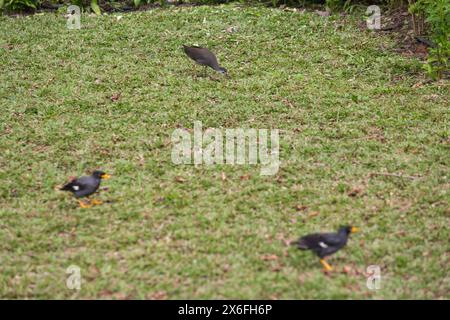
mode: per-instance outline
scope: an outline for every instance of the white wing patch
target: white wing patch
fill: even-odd
[[[79,190],[79,186],[75,185],[73,185],[72,188],[74,191],[78,191]]]
[[[323,242],[319,242],[319,245],[323,248],[328,248],[328,245],[327,244]]]

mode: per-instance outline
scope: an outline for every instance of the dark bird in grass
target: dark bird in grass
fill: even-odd
[[[102,171],[96,170],[89,176],[83,176],[79,178],[74,179],[68,183],[63,186],[60,190],[64,191],[68,191],[72,192],[77,199],[86,197],[87,198],[93,194],[97,191],[100,185],[102,179],[109,179],[111,176]],[[89,203],[86,203],[81,200],[78,200],[80,207],[84,208],[88,208],[94,205],[101,204],[102,202],[98,200],[89,200]]]
[[[196,63],[200,65],[209,67],[222,74],[227,74],[227,70],[220,66],[215,55],[211,51],[206,48],[195,46],[190,47],[183,44],[183,48],[186,55],[196,62]]]
[[[304,250],[310,250],[314,252],[320,259],[321,264],[323,265],[326,271],[331,271],[332,267],[325,261],[325,257],[333,254],[342,248],[346,245],[350,234],[358,231],[357,227],[351,226],[343,226],[335,233],[319,233],[311,234],[301,237],[296,242],[291,243],[299,249]]]

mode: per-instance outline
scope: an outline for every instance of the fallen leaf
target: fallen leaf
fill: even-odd
[[[308,216],[308,217],[312,217],[320,215],[319,214],[319,212],[317,211],[313,211],[309,213]]]
[[[349,266],[344,266],[342,272],[348,274],[351,272],[351,267]]]
[[[5,49],[12,50],[14,46],[11,44],[5,44],[1,46]]]
[[[177,182],[182,183],[186,181],[183,177],[179,176],[176,176],[175,179]]]
[[[243,175],[239,178],[242,180],[249,180],[251,177],[251,175],[249,174],[245,175]]]
[[[330,12],[326,11],[324,11],[316,10],[315,13],[322,17],[328,17],[332,14]]]
[[[239,28],[235,26],[231,26],[227,28],[226,31],[226,32],[231,33],[237,32],[239,29]]]
[[[401,237],[405,237],[406,236],[406,232],[404,231],[400,231],[396,233],[396,236]]]
[[[270,255],[265,255],[261,256],[261,260],[267,261],[271,261],[278,260],[278,256],[274,254],[268,254]]]
[[[145,158],[143,154],[139,154],[138,157],[138,161],[140,166],[144,166],[145,164]]]
[[[278,265],[280,264],[277,265],[273,267],[272,267],[271,271],[274,272],[278,272],[282,270],[282,265]]]
[[[116,93],[112,95],[110,99],[112,99],[110,100],[114,102],[118,100],[119,100],[121,96],[120,93]]]
[[[282,102],[287,106],[291,108],[295,108],[295,107],[292,102],[291,102],[287,99],[283,99]]]
[[[297,205],[296,208],[297,211],[303,211],[308,209],[308,207],[304,205]]]
[[[349,193],[348,191],[348,196],[353,197],[355,197],[359,195],[360,193],[361,195],[362,189],[360,188],[353,188]]]
[[[165,198],[163,197],[157,197],[159,198],[155,199],[154,203],[156,204],[160,204],[164,202],[165,200]]]
[[[148,295],[147,294],[147,299],[152,300],[166,300],[167,298],[167,293],[164,291],[160,291],[152,293]]]

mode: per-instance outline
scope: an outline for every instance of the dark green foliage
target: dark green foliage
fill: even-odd
[[[41,1],[37,0],[0,0],[0,9],[4,8],[10,11],[17,12],[33,10],[36,10],[39,6]]]
[[[416,16],[424,15],[426,17],[425,21],[428,26],[430,36],[435,45],[430,51],[429,57],[425,66],[427,73],[434,79],[439,79],[448,68],[448,61],[450,57],[450,46],[448,40],[450,36],[450,2],[447,0],[418,0],[410,5],[409,9],[410,13]],[[417,34],[418,28],[414,28]]]

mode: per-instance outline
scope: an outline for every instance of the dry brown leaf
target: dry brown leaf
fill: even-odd
[[[140,166],[144,166],[145,164],[145,158],[143,154],[139,154],[138,157],[138,162]]]
[[[328,17],[332,14],[330,12],[326,11],[324,11],[316,10],[315,13],[322,17]]]
[[[349,193],[348,191],[348,196],[353,197],[355,197],[361,194],[362,193],[362,189],[357,187],[355,188],[353,188]]]
[[[319,215],[319,212],[317,211],[313,211],[309,213],[308,216],[309,217],[314,217]]]
[[[295,107],[292,103],[292,102],[287,99],[283,99],[282,102],[287,106],[291,108],[295,108]]]
[[[281,271],[283,266],[279,264],[275,265],[277,266],[272,267],[271,271],[273,272],[277,272]]]
[[[120,93],[116,93],[112,95],[111,98],[110,98],[112,102],[114,102],[120,99],[121,95]]]
[[[304,205],[300,205],[300,204],[296,206],[296,210],[299,211],[303,211],[308,209],[308,207]]]
[[[183,177],[180,176],[176,176],[175,179],[176,182],[183,183],[186,181]]]
[[[267,261],[271,261],[278,260],[278,256],[274,254],[267,254],[269,255],[264,255],[259,258],[262,260]]]
[[[164,291],[160,291],[152,293],[148,295],[147,294],[147,299],[152,300],[166,300],[167,298],[167,293]]]
[[[231,26],[227,28],[226,31],[226,32],[231,33],[237,32],[239,29],[239,28],[235,26]]]
[[[9,50],[11,50],[15,47],[11,44],[5,44],[1,46],[4,47],[2,48]]]
[[[228,272],[231,268],[232,267],[228,264],[224,264],[226,265],[223,265],[223,270],[224,272]]]
[[[347,265],[348,266],[344,266],[342,272],[348,274],[350,273],[352,269],[351,267]]]

